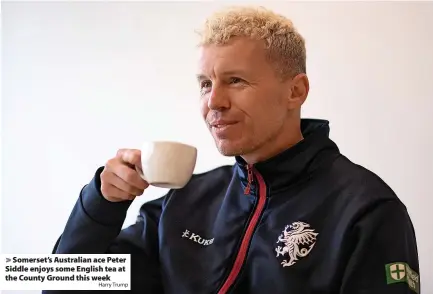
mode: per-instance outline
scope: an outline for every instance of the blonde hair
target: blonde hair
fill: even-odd
[[[269,60],[276,65],[278,72],[283,76],[294,76],[300,73],[306,73],[306,55],[305,40],[296,30],[291,20],[281,15],[275,13],[263,7],[247,7],[243,6],[239,7],[235,6],[221,10],[213,14],[206,20],[202,29],[198,31],[201,38],[199,46],[214,44],[222,45],[226,44],[234,37],[247,37],[256,40],[263,40],[267,49]]]

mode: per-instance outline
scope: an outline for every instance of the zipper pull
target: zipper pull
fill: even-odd
[[[246,195],[249,195],[251,190],[251,185],[253,181],[253,175],[252,166],[248,164],[246,165],[248,177],[248,183],[244,191],[245,196]]]

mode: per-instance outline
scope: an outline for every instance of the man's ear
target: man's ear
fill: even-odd
[[[291,81],[291,88],[288,104],[289,111],[290,110],[292,110],[300,108],[305,101],[308,95],[309,91],[309,81],[307,75],[302,73],[295,76]]]

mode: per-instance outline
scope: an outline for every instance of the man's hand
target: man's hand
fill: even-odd
[[[149,185],[148,183],[141,178],[135,168],[137,166],[141,168],[141,154],[140,150],[132,149],[120,149],[115,157],[111,159],[107,162],[103,171],[100,176],[101,180],[101,191],[104,198],[112,202],[117,202],[135,199],[136,196],[142,195],[144,191]]]

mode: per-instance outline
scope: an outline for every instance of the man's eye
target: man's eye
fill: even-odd
[[[212,85],[211,81],[203,81],[201,82],[200,83],[200,91],[201,95],[207,94],[207,93],[211,91]]]
[[[212,85],[210,81],[202,81],[200,84],[201,89],[203,89],[210,88]]]
[[[231,78],[230,79],[230,83],[232,84],[236,84],[242,82],[242,79],[235,77]]]

